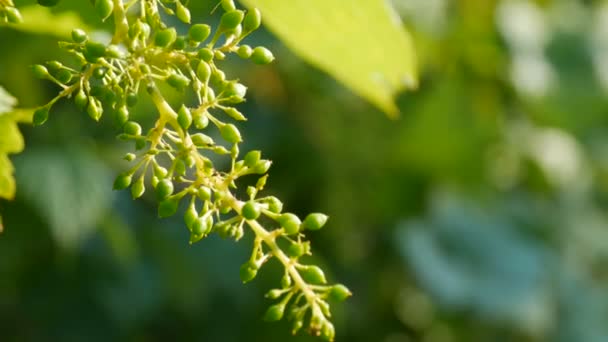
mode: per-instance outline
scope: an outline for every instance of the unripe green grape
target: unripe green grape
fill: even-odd
[[[229,12],[227,11],[232,11],[236,9],[236,7],[233,0],[222,0],[221,3],[221,5],[224,11]]]
[[[246,119],[246,117],[240,112],[236,109],[232,107],[230,107],[226,109],[225,108],[224,112],[233,119],[239,121],[245,121]]]
[[[176,158],[174,161],[174,170],[176,174],[180,176],[184,176],[186,173],[186,166],[184,160],[181,158]]]
[[[131,184],[132,178],[132,174],[128,173],[124,173],[119,175],[118,175],[113,184],[113,189],[116,190],[121,190],[126,188]]]
[[[138,123],[133,121],[129,121],[124,124],[124,128],[123,129],[126,134],[136,136],[140,136],[142,132],[142,128],[141,127]]]
[[[100,80],[104,78],[107,72],[107,68],[102,67],[98,67],[93,70],[92,75],[95,78]],[[98,89],[104,89],[101,87],[95,87]]]
[[[137,104],[138,100],[138,98],[137,94],[133,92],[129,92],[126,97],[126,103],[128,107],[133,107]]]
[[[270,51],[264,47],[259,46],[255,48],[254,49],[250,58],[254,63],[262,65],[271,63],[274,59],[274,57],[271,51]]]
[[[284,228],[286,234],[288,235],[292,235],[298,233],[301,223],[300,219],[295,215],[291,213],[286,213],[284,214],[283,214],[277,218],[277,222]]]
[[[175,214],[178,208],[180,199],[182,199],[178,196],[172,196],[165,199],[159,203],[158,211],[158,215],[160,218],[164,218],[172,216]]]
[[[192,230],[193,226],[193,224],[198,218],[198,213],[194,205],[190,205],[188,209],[186,211],[184,215],[184,221],[189,229]]]
[[[201,81],[206,82],[209,80],[211,73],[211,69],[207,62],[202,61],[198,64],[196,72],[197,76]]]
[[[109,45],[106,50],[106,56],[112,58],[120,58],[124,57],[124,53],[118,45],[112,45]]]
[[[96,0],[95,3],[95,8],[97,13],[101,18],[104,22],[112,13],[114,8],[113,0]]]
[[[65,69],[60,69],[55,75],[55,77],[60,83],[65,84],[69,83],[69,82],[72,78],[72,74],[69,70]]]
[[[281,303],[270,306],[264,314],[264,320],[270,322],[278,321],[281,320],[284,314],[285,308],[285,304]]]
[[[218,60],[224,60],[226,56],[222,51],[216,50],[214,53],[214,58]]]
[[[259,28],[261,24],[261,14],[259,10],[260,9],[255,8],[249,11],[248,11],[243,21],[243,30],[246,32],[250,32],[255,30]]]
[[[71,33],[71,37],[74,42],[78,44],[81,44],[87,41],[88,40],[88,36],[86,32],[84,30],[80,29],[73,29]]]
[[[205,186],[201,186],[198,190],[197,192],[197,196],[203,201],[209,201],[211,198],[212,193],[210,188],[209,188]]]
[[[234,143],[233,144],[241,142],[242,140],[240,133],[236,127],[232,124],[226,124],[220,127],[220,133],[223,139],[230,143]]]
[[[254,279],[257,274],[258,270],[258,267],[253,262],[249,261],[241,266],[239,274],[242,282],[246,283]]]
[[[47,106],[43,106],[35,110],[34,114],[33,115],[33,125],[36,126],[44,124],[48,119],[49,115],[49,109],[51,109]]]
[[[173,49],[176,50],[183,50],[186,48],[187,44],[186,38],[182,36],[178,36],[172,46]]]
[[[193,116],[193,122],[196,128],[199,129],[203,129],[207,127],[209,123],[209,120],[206,114],[204,113],[199,112],[195,112]]]
[[[268,171],[272,164],[272,162],[268,160],[260,160],[256,165],[251,168],[251,172],[255,174],[264,174]]]
[[[126,161],[130,162],[136,159],[136,155],[132,153],[128,153],[122,158]]]
[[[190,83],[190,79],[187,77],[183,75],[175,73],[173,73],[166,80],[169,85],[178,90],[182,90],[187,87]]]
[[[49,77],[50,75],[47,68],[45,66],[38,64],[33,66],[32,65],[32,70],[35,76],[41,79],[45,79]]]
[[[202,133],[198,133],[191,135],[191,139],[194,145],[198,147],[206,147],[214,144],[214,142],[212,138]]]
[[[185,23],[190,23],[191,21],[191,15],[189,10],[182,4],[178,1],[176,4],[176,15],[178,19]]]
[[[191,40],[195,42],[203,42],[209,37],[211,30],[210,26],[205,24],[196,24],[192,26],[191,26],[189,30],[188,35],[190,39]]]
[[[211,216],[210,216],[198,218],[193,222],[192,227],[192,233],[196,235],[201,236],[208,234],[211,230],[213,222]]]
[[[83,53],[84,56],[87,61],[93,63],[97,62],[98,59],[105,56],[106,50],[106,46],[103,44],[89,40],[85,43],[85,47]]]
[[[247,153],[243,159],[244,161],[244,165],[248,167],[252,167],[256,165],[261,159],[261,151],[257,150],[252,150]]]
[[[178,112],[178,115],[177,120],[180,126],[185,130],[186,130],[191,126],[192,122],[192,115],[189,109],[184,105],[182,105],[182,106]]]
[[[284,289],[286,289],[291,286],[292,281],[290,275],[286,272],[282,278],[281,279],[281,287]]]
[[[229,31],[235,29],[243,20],[244,16],[244,12],[240,10],[233,10],[223,14],[220,21],[219,28],[217,28],[221,31]]]
[[[56,5],[58,4],[60,0],[39,0],[37,1],[39,5],[47,7],[51,7]]]
[[[326,320],[321,330],[321,337],[325,339],[327,341],[333,341],[335,336],[335,330],[333,324]]]
[[[142,176],[137,179],[133,184],[131,188],[131,194],[133,199],[136,199],[142,196],[145,192],[145,190],[144,177]]]
[[[265,197],[264,202],[268,204],[268,210],[273,213],[277,214],[282,212],[283,207],[283,203],[276,197],[274,196],[270,196],[266,198]]]
[[[295,258],[297,258],[305,254],[305,247],[300,243],[291,243],[287,249],[287,253],[290,257]]]
[[[214,55],[214,51],[209,48],[203,48],[198,51],[198,56],[202,61],[209,62],[213,59]]]
[[[176,39],[177,37],[177,33],[175,28],[171,27],[166,29],[159,31],[156,33],[154,41],[156,46],[163,47],[167,47],[171,45]]]
[[[219,84],[225,83],[224,82],[226,78],[225,74],[222,70],[216,69],[212,70],[210,81]]]
[[[243,98],[246,96],[247,91],[247,87],[244,85],[240,83],[236,82],[229,82],[224,90],[224,96],[229,97],[236,96],[234,97]]]
[[[93,120],[98,121],[101,117],[103,113],[103,108],[101,104],[98,100],[93,97],[89,97],[89,103],[87,107],[87,113]]]
[[[326,284],[326,279],[324,273],[318,266],[312,265],[308,265],[299,269],[300,274],[304,280],[308,283],[315,284]]]
[[[249,45],[242,45],[238,48],[237,53],[237,55],[242,58],[245,59],[250,58],[252,54],[253,50]]]
[[[8,22],[15,24],[22,23],[23,19],[19,11],[14,7],[7,7],[9,8],[5,8],[5,12]]]
[[[246,219],[249,220],[253,220],[257,219],[260,215],[260,209],[258,204],[253,201],[247,201],[243,206],[241,211],[241,215]]]
[[[337,284],[337,285],[332,286],[330,291],[329,294],[329,298],[340,302],[343,301],[349,297],[353,295],[352,294],[349,289],[345,286],[341,284]]]
[[[283,294],[285,293],[285,291],[280,289],[273,289],[266,293],[265,297],[269,299],[274,300],[278,298]]]
[[[146,145],[146,139],[143,137],[139,137],[135,139],[135,149],[138,150],[142,150]]]
[[[161,201],[167,198],[172,194],[174,190],[174,186],[172,181],[169,179],[164,179],[160,180],[156,187],[156,192],[157,198],[160,202]]]
[[[76,95],[74,99],[74,101],[76,105],[80,110],[84,110],[86,107],[88,103],[88,98],[83,89],[81,88]]]
[[[121,106],[115,111],[115,115],[114,119],[117,126],[121,127],[128,121],[129,117],[129,111],[126,106]]]
[[[167,169],[155,163],[153,168],[154,170],[153,172],[155,176],[161,179],[162,179],[166,177],[168,173]]]
[[[302,224],[302,229],[313,230],[318,230],[322,228],[326,223],[328,219],[328,216],[324,214],[320,213],[310,213],[305,219]]]

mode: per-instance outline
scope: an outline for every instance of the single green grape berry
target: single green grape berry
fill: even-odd
[[[178,19],[185,23],[189,24],[191,21],[191,15],[189,10],[182,4],[178,1],[176,4],[176,15]]]
[[[187,87],[190,83],[190,79],[187,77],[183,75],[175,73],[172,73],[166,80],[169,85],[178,90],[182,90]]]
[[[246,32],[250,32],[255,30],[259,28],[261,24],[261,14],[259,10],[260,9],[255,8],[249,11],[248,11],[243,21],[243,30]]]
[[[129,92],[126,97],[126,103],[128,107],[133,107],[137,104],[138,100],[138,98],[137,94],[133,92]]]
[[[156,187],[156,192],[157,198],[160,202],[161,201],[167,198],[172,194],[174,190],[174,186],[172,181],[169,179],[164,179],[160,180]]]
[[[261,151],[257,150],[252,150],[247,153],[243,159],[244,161],[244,165],[248,167],[252,167],[256,165],[261,159]]]
[[[237,55],[242,58],[245,59],[250,58],[252,54],[253,50],[249,45],[242,45],[238,48],[237,53]]]
[[[222,51],[216,50],[214,53],[214,58],[218,60],[224,60],[226,56]]]
[[[229,12],[227,11],[232,11],[236,9],[236,7],[233,0],[222,0],[221,3],[221,5],[224,11]]]
[[[288,235],[292,235],[298,233],[301,223],[300,219],[294,214],[290,213],[285,213],[278,217],[277,221],[284,229],[286,234]]]
[[[55,79],[57,79],[60,83],[65,84],[69,83],[69,82],[72,78],[72,74],[69,70],[65,69],[60,69],[55,75]]]
[[[84,30],[80,29],[74,29],[73,31],[72,29],[71,36],[73,41],[78,44],[81,44],[87,41],[88,40],[88,36],[86,32]]]
[[[130,162],[136,159],[136,155],[132,153],[127,153],[123,158],[125,161]]]
[[[299,269],[300,274],[305,281],[312,284],[326,284],[326,279],[324,273],[319,267],[312,265],[308,265],[300,268]]]
[[[269,196],[264,199],[264,202],[268,204],[268,210],[272,212],[277,214],[282,212],[283,206],[283,204],[277,197],[273,196]]]
[[[76,95],[74,99],[74,101],[76,105],[80,110],[84,110],[86,107],[88,103],[88,98],[83,89],[81,88]]]
[[[199,217],[195,218],[191,225],[191,231],[193,235],[200,236],[204,235],[207,232],[208,228],[206,225],[206,221],[202,218]]]
[[[212,193],[211,189],[205,186],[201,186],[198,190],[197,192],[197,196],[203,201],[208,201],[211,199]]]
[[[194,222],[198,219],[198,213],[194,205],[190,205],[188,209],[186,211],[184,215],[184,221],[189,229],[192,230]]]
[[[129,135],[138,136],[140,136],[142,132],[142,128],[141,127],[138,123],[133,121],[129,121],[124,124],[124,132]]]
[[[179,204],[181,198],[178,196],[172,196],[165,199],[159,203],[158,211],[158,215],[160,218],[164,218],[172,216],[176,213],[178,208]]]
[[[224,124],[224,125],[220,127],[220,133],[223,139],[230,143],[234,143],[233,144],[241,142],[242,140],[239,130],[232,124]]]
[[[225,74],[222,70],[218,69],[217,69],[212,70],[212,71],[210,80],[215,83],[220,84],[224,83],[226,79],[226,75]]]
[[[37,126],[40,125],[44,124],[48,119],[49,115],[49,108],[48,106],[44,106],[35,110],[35,111],[33,115],[33,125]]]
[[[251,172],[255,174],[264,174],[268,171],[272,164],[272,162],[268,160],[260,160],[256,165],[251,168]]]
[[[60,0],[39,0],[37,1],[39,5],[47,7],[51,7],[56,5],[58,4]]]
[[[167,169],[155,163],[153,168],[154,170],[154,175],[159,178],[162,179],[166,177],[168,173]]]
[[[116,125],[119,127],[121,127],[128,121],[129,117],[129,111],[127,107],[125,106],[120,106],[115,112],[114,120]]]
[[[274,300],[278,298],[283,294],[286,292],[280,289],[273,289],[266,293],[265,297],[269,299]]]
[[[246,283],[254,279],[257,274],[258,270],[257,266],[254,262],[250,261],[241,266],[239,274],[242,282]]]
[[[352,296],[352,294],[349,289],[345,286],[341,284],[337,284],[337,285],[332,286],[329,292],[329,297],[334,300],[341,302],[348,298],[348,297]]]
[[[253,220],[257,219],[260,215],[260,208],[258,204],[253,201],[250,200],[243,205],[241,214],[245,219],[249,220]]]
[[[203,48],[198,51],[198,56],[202,61],[209,62],[214,58],[214,51],[209,48]]]
[[[212,138],[202,133],[198,133],[191,135],[191,139],[194,145],[198,147],[206,147],[214,144],[214,142]]]
[[[33,66],[32,65],[32,70],[35,76],[41,79],[45,79],[49,77],[50,76],[48,70],[45,66],[38,64]]]
[[[189,109],[184,105],[183,104],[178,112],[178,115],[177,120],[180,126],[185,130],[186,130],[191,126],[192,122],[192,115]]]
[[[95,3],[95,8],[97,13],[104,22],[112,13],[114,8],[113,0],[96,0]]]
[[[198,129],[203,129],[207,127],[209,123],[209,120],[207,116],[204,112],[195,112],[193,116],[193,120],[194,126]]]
[[[197,77],[203,82],[207,82],[209,79],[211,75],[211,69],[208,63],[207,62],[201,61],[198,65],[196,71]]]
[[[123,173],[119,175],[118,175],[114,182],[113,187],[114,190],[121,190],[126,188],[131,184],[132,178],[132,174],[128,173]]]
[[[264,320],[270,322],[278,321],[281,320],[284,314],[285,309],[285,305],[281,303],[270,306],[264,314]]]
[[[142,196],[145,192],[145,190],[144,177],[139,177],[133,184],[131,188],[131,194],[133,199],[136,199]]]
[[[163,47],[167,47],[171,45],[176,39],[177,37],[177,33],[175,28],[171,27],[166,29],[158,31],[155,36],[154,41],[156,46]]]
[[[85,43],[85,47],[83,51],[83,55],[88,62],[95,63],[100,58],[105,56],[106,50],[106,46],[103,44],[89,40]]]
[[[172,46],[173,49],[176,50],[183,50],[185,49],[187,45],[187,41],[185,37],[183,36],[178,36]]]
[[[324,214],[320,213],[310,213],[305,219],[302,224],[302,229],[313,230],[318,230],[322,228],[326,223],[328,219],[328,216]]]
[[[195,42],[203,42],[209,37],[211,30],[210,26],[205,24],[196,24],[192,26],[191,26],[189,30],[188,35],[190,39],[191,40]]]
[[[291,243],[287,249],[287,253],[290,257],[295,258],[297,258],[305,254],[305,248],[302,243]]]
[[[5,12],[7,19],[9,23],[17,24],[22,22],[24,20],[23,19],[20,12],[14,7],[7,7],[9,8],[5,8]]]
[[[87,107],[87,113],[93,120],[98,121],[101,117],[103,113],[103,108],[100,102],[93,97],[90,97],[88,106]]]
[[[323,325],[321,331],[321,337],[327,341],[333,341],[335,336],[335,329],[332,323],[326,320]]]
[[[223,111],[233,119],[237,121],[243,121],[247,120],[245,116],[239,111],[236,109],[232,107],[229,107]]]
[[[247,91],[247,87],[244,85],[240,83],[236,82],[229,82],[226,86],[222,94],[226,97],[235,97],[243,99],[246,95]]]
[[[220,21],[219,30],[223,32],[224,31],[228,31],[233,30],[239,25],[240,25],[244,18],[244,12],[240,10],[233,10],[223,14]]]
[[[254,48],[250,58],[253,62],[260,65],[267,64],[271,63],[274,59],[274,57],[271,51],[270,51],[264,47],[259,46],[259,47]]]

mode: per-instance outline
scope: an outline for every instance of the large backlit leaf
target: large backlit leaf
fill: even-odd
[[[396,93],[406,88],[415,88],[417,83],[416,61],[411,39],[391,7],[390,2],[382,0],[360,0],[354,1],[332,0],[240,0],[248,6],[259,8],[264,16],[264,24],[292,50],[301,57],[317,67],[327,72],[353,91],[392,116],[396,116],[398,111],[393,98]]]

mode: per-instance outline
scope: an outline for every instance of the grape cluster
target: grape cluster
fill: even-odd
[[[102,21],[113,17],[115,28],[112,41],[108,44],[93,40],[84,30],[74,29],[71,41],[60,43],[62,47],[76,57],[77,65],[69,66],[56,61],[33,66],[34,74],[55,83],[62,89],[57,96],[34,112],[34,124],[39,125],[46,121],[53,105],[61,98],[73,99],[74,103],[96,121],[109,112],[122,131],[118,138],[134,145],[134,151],[123,157],[133,165],[117,177],[114,183],[115,190],[130,189],[133,198],[139,198],[151,187],[158,201],[158,215],[163,218],[175,215],[183,202],[185,226],[190,230],[190,243],[194,243],[213,233],[238,240],[245,234],[246,228],[254,234],[252,254],[239,271],[243,282],[251,281],[265,262],[274,257],[284,266],[284,274],[279,287],[268,292],[267,297],[276,302],[266,311],[265,320],[278,321],[285,316],[292,321],[294,334],[306,325],[311,333],[332,341],[335,333],[330,318],[328,299],[343,300],[351,294],[344,285],[328,285],[324,273],[318,266],[302,264],[300,257],[311,254],[310,243],[304,239],[304,232],[321,229],[329,217],[320,213],[311,213],[302,220],[294,214],[283,212],[283,203],[275,196],[258,196],[265,186],[271,162],[263,158],[260,151],[250,151],[241,156],[239,146],[243,139],[235,123],[245,121],[246,117],[235,107],[244,100],[248,88],[236,79],[229,79],[218,65],[230,53],[258,64],[267,64],[273,61],[273,55],[266,47],[242,44],[243,39],[261,26],[261,13],[256,9],[245,11],[237,9],[232,0],[220,1],[224,12],[216,29],[202,23],[191,24],[191,15],[186,5],[179,0],[95,0],[94,6]],[[139,99],[147,95],[159,113],[154,126],[144,131],[140,124],[130,118],[130,112]],[[162,83],[180,92],[191,92],[197,100],[194,106],[181,105],[174,108],[164,99]],[[243,201],[234,194],[239,178],[247,175],[258,175],[256,185],[247,186],[247,198]],[[181,35],[164,21],[161,12],[176,17],[190,26],[187,34]],[[40,4],[53,5],[57,0],[39,0]],[[230,166],[225,170],[217,169],[222,162]],[[217,142],[212,136],[222,137]]]

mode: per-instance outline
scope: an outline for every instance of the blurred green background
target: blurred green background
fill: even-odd
[[[287,210],[302,214],[318,210],[332,216],[324,230],[310,234],[315,260],[326,268],[330,281],[346,283],[355,295],[343,304],[333,304],[338,341],[425,342],[476,341],[608,341],[608,66],[608,3],[601,1],[551,0],[392,0],[414,39],[421,77],[419,90],[398,96],[401,118],[392,120],[289,51],[269,33],[260,32],[248,40],[271,47],[278,61],[262,68],[230,58],[224,65],[228,76],[238,77],[249,87],[248,101],[240,108],[250,118],[242,127],[246,149],[260,149],[274,162],[267,192],[284,200]],[[37,128],[22,126],[28,144],[24,153],[13,157],[18,184],[17,200],[0,202],[6,231],[0,236],[0,341],[316,341],[308,335],[290,336],[288,323],[264,323],[261,317],[269,304],[262,295],[280,280],[279,267],[265,268],[254,282],[242,286],[237,269],[248,258],[249,242],[236,243],[213,236],[194,246],[188,245],[188,232],[179,218],[158,220],[154,200],[132,201],[128,191],[111,192],[112,178],[125,167],[119,157],[131,147],[115,139],[116,129],[107,118],[97,125],[66,101],[55,106],[48,124]],[[27,66],[53,59],[70,60],[58,49],[56,37],[33,35],[4,28],[0,29],[0,84],[19,99],[21,107],[34,107],[51,99],[58,90],[53,84],[35,79]],[[64,0],[56,11],[79,10],[86,22],[97,22],[87,1]],[[206,20],[214,3],[192,1],[195,17]],[[150,124],[156,112],[143,102],[134,117]]]

